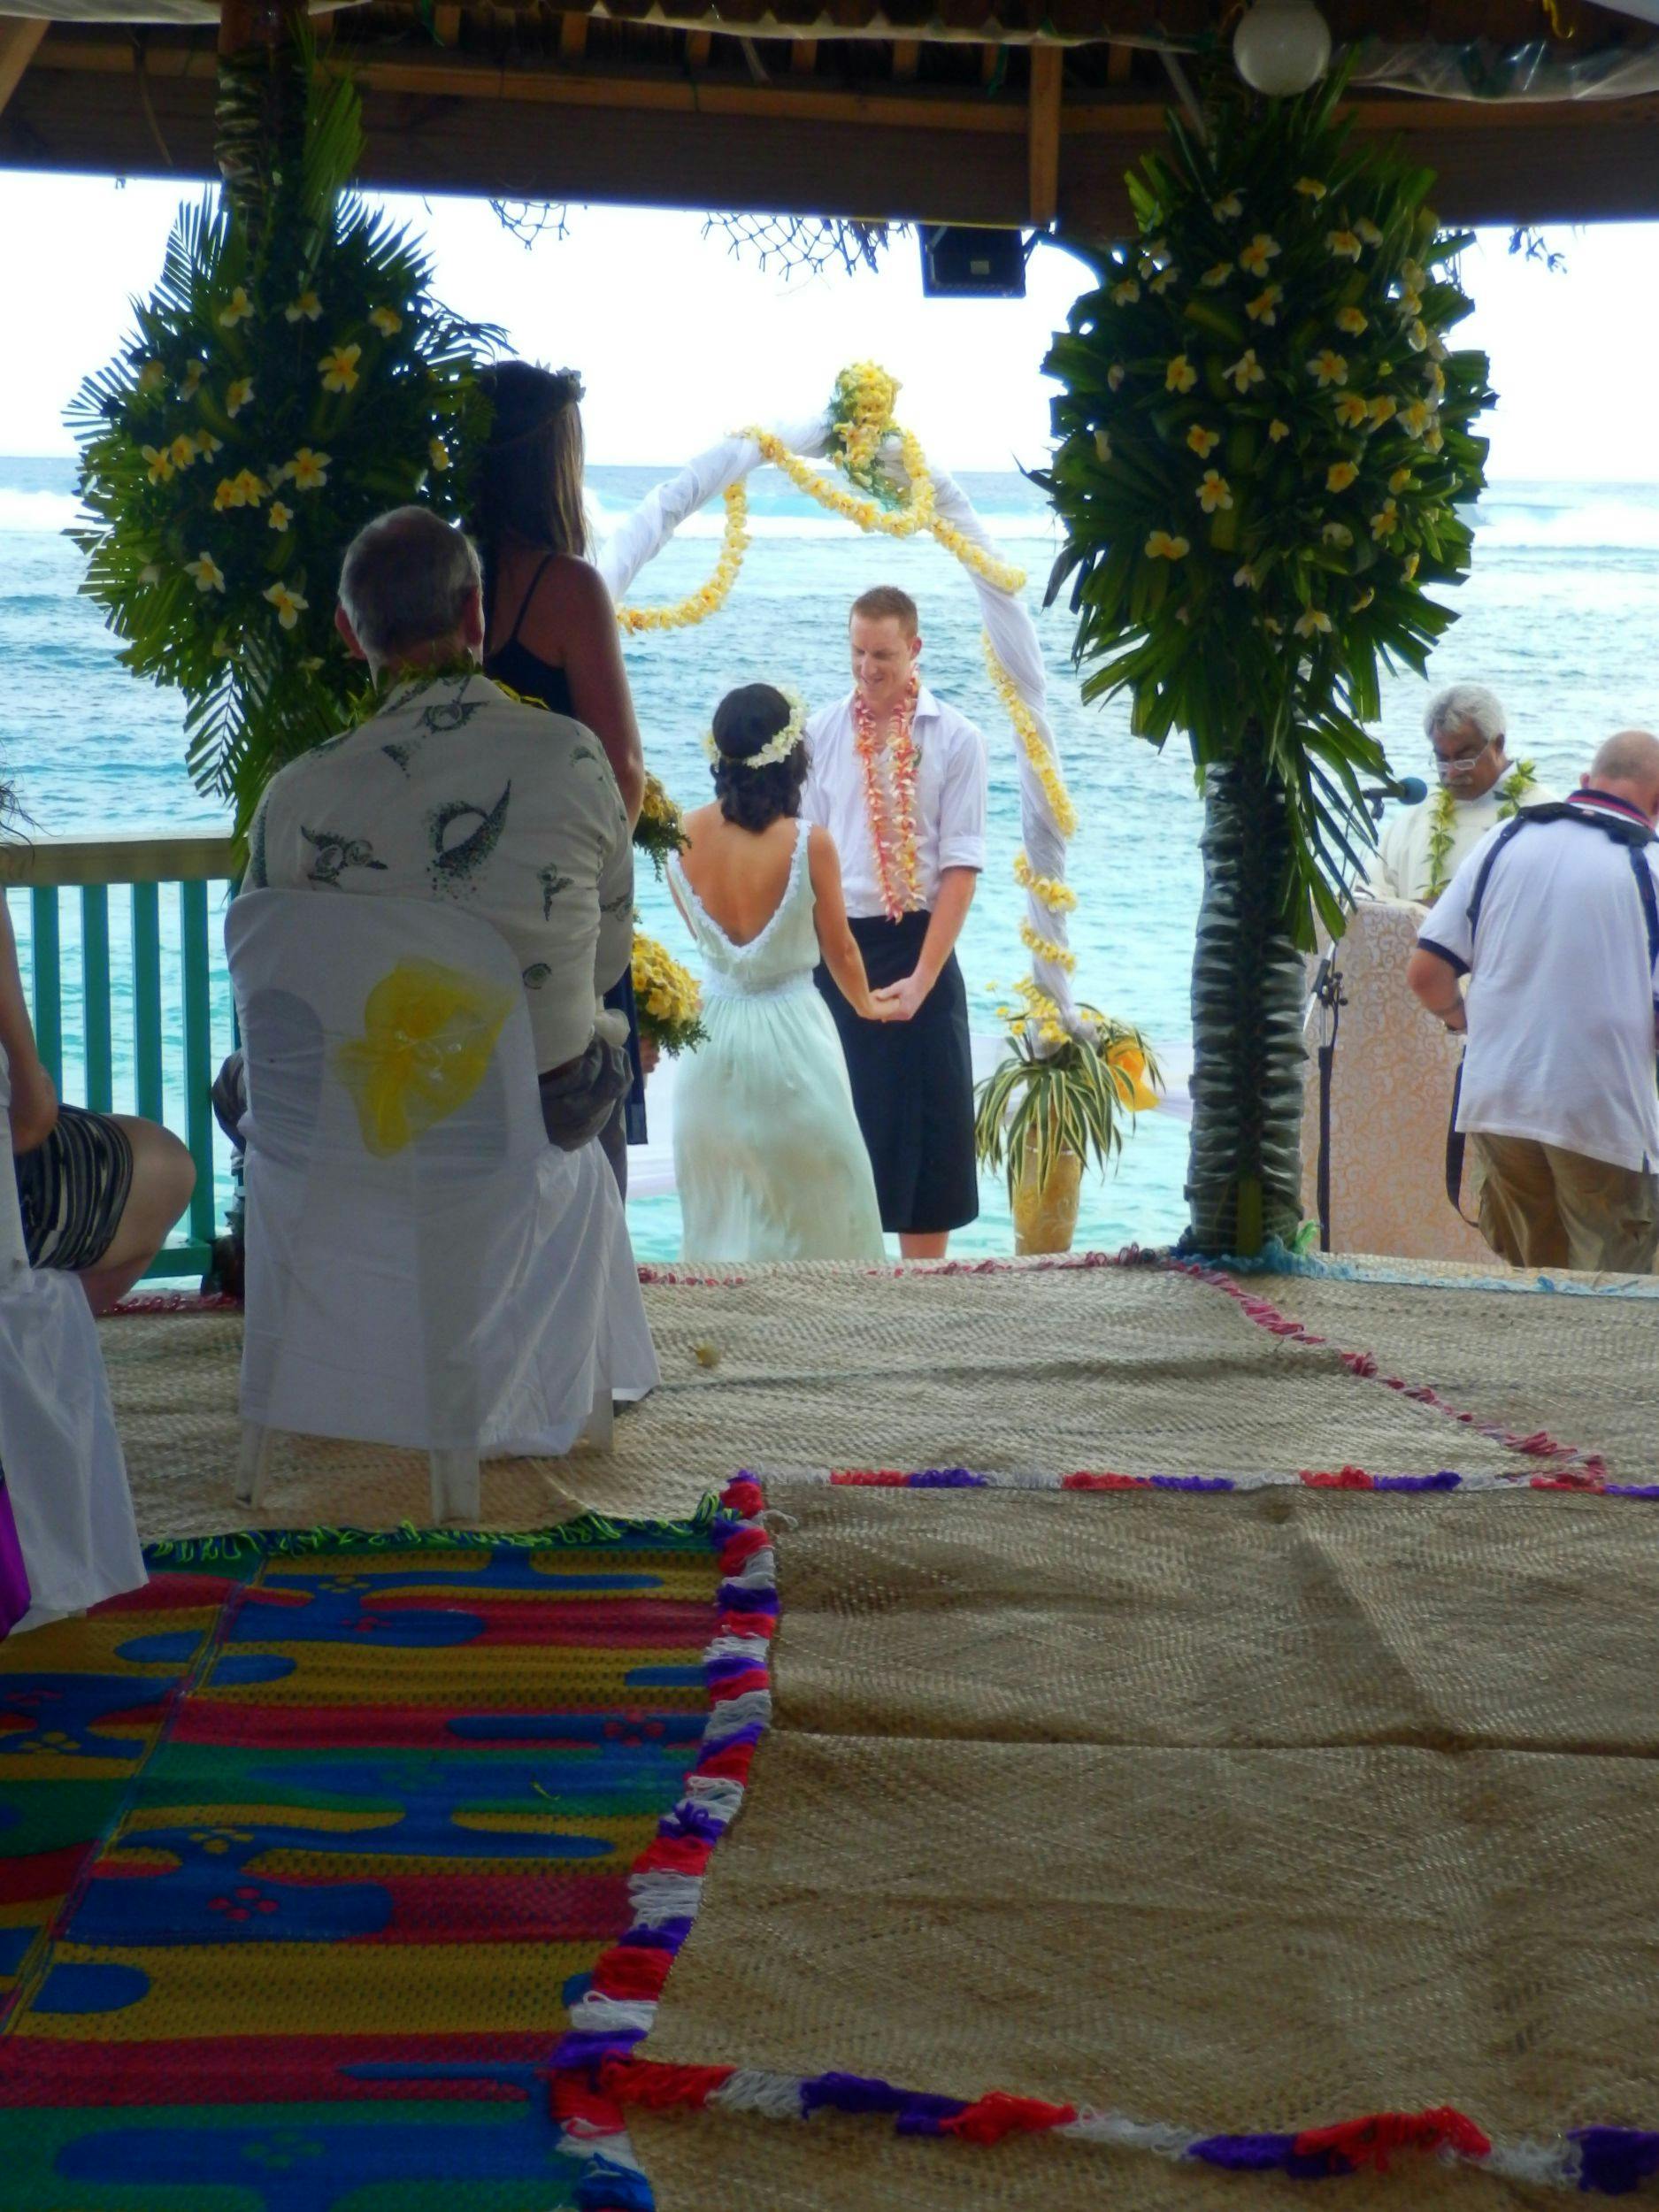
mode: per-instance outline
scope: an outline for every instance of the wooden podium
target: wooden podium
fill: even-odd
[[[1415,1258],[1498,1263],[1479,1235],[1453,1210],[1445,1191],[1445,1146],[1454,1084],[1463,1047],[1420,1006],[1406,983],[1406,969],[1425,909],[1411,903],[1361,900],[1336,948],[1324,942],[1310,968],[1310,987],[1329,957],[1341,1003],[1334,1009],[1312,997],[1305,1030],[1310,1064],[1303,1119],[1303,1217],[1317,1220],[1322,1124],[1319,1047],[1334,1032],[1329,1095],[1329,1250]],[[1462,1204],[1469,1215],[1477,1210],[1466,1173]]]

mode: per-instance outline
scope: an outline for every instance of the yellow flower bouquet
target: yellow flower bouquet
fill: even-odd
[[[654,939],[636,931],[632,955],[632,977],[641,1036],[672,1057],[705,1042],[707,1033],[701,1020],[701,990],[695,978]]]
[[[687,841],[684,830],[682,812],[658,778],[647,771],[642,807],[633,833],[634,847],[648,855],[660,879],[669,856],[684,849]]]

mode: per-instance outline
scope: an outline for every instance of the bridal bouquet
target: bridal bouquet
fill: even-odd
[[[648,855],[660,879],[668,856],[684,849],[687,844],[682,812],[658,778],[649,771],[646,772],[643,802],[633,834],[634,847]]]
[[[696,979],[655,940],[636,931],[632,958],[632,977],[641,1036],[672,1057],[705,1041],[706,1033],[701,1020],[701,994]]]

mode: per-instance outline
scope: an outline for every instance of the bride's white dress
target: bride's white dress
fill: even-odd
[[[845,1062],[834,1024],[811,979],[818,956],[806,825],[802,824],[781,901],[756,939],[736,946],[706,913],[675,857],[669,864],[672,884],[703,958],[703,1016],[709,1040],[681,1064],[675,1092],[674,1154],[687,1259],[709,1262],[881,1261],[884,1247],[873,1177],[856,1118]]]

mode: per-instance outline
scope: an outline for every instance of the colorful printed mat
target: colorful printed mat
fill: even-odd
[[[0,1648],[0,2203],[44,2212],[542,2212],[580,2204],[583,2166],[570,2157],[549,2108],[546,2062],[596,1957],[630,1920],[627,1872],[679,1796],[709,1717],[703,1657],[715,1630],[718,1520],[680,1526],[598,1525],[513,1541],[426,1536],[237,1539],[155,1558],[147,1590]]]

